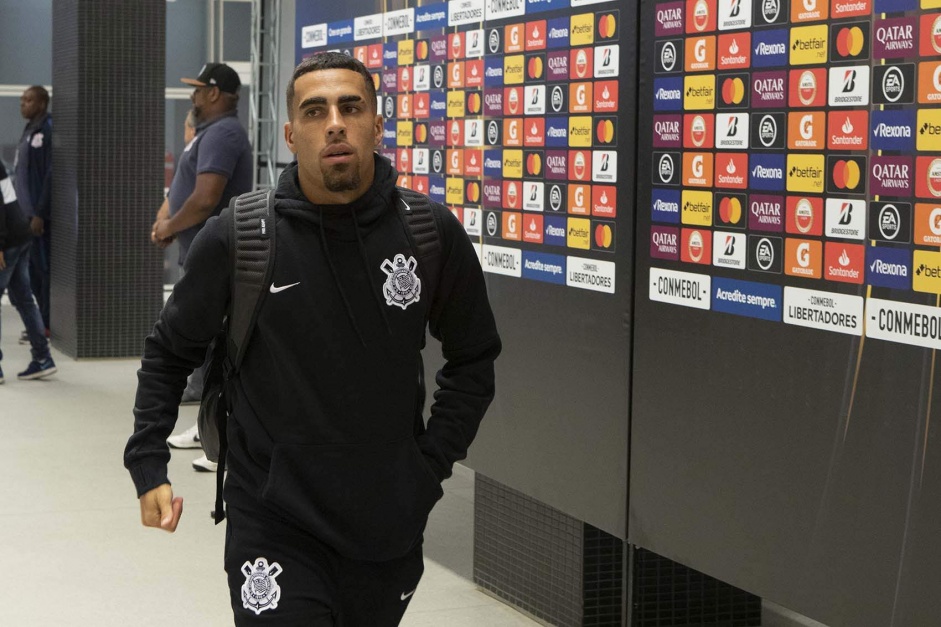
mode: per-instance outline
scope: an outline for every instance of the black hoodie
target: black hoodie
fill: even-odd
[[[283,172],[276,195],[277,230],[276,257],[271,293],[267,294],[235,386],[235,403],[228,428],[229,448],[225,494],[228,504],[267,507],[290,519],[350,558],[379,561],[405,554],[419,538],[430,510],[441,494],[440,481],[449,476],[454,462],[463,459],[494,393],[493,363],[501,349],[478,260],[461,224],[441,205],[433,204],[443,251],[436,294],[421,289],[392,300],[383,288],[398,260],[415,267],[405,225],[394,203],[396,173],[387,160],[376,156],[376,177],[368,192],[348,206],[313,206],[300,191],[295,164]],[[135,409],[135,432],[127,444],[125,460],[139,495],[167,481],[167,437],[172,432],[187,374],[199,364],[227,309],[230,291],[230,216],[228,210],[208,221],[191,248],[184,272],[145,345]],[[436,376],[437,387],[426,427],[416,414],[421,349],[427,320],[430,334],[441,341],[446,364]],[[425,276],[419,264],[415,273],[420,281]]]

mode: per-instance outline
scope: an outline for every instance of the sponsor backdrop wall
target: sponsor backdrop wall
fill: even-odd
[[[374,74],[386,130],[381,153],[397,165],[401,183],[447,205],[463,224],[480,257],[505,345],[498,363],[498,395],[481,428],[468,463],[484,475],[621,538],[626,538],[628,419],[635,138],[636,4],[593,0],[454,0],[436,3],[352,1],[332,3],[297,0],[297,60],[324,50],[342,50],[361,59]]]
[[[643,2],[638,176],[636,326],[629,531],[631,541],[834,626],[932,625],[941,617],[940,536],[941,447],[935,354],[941,343],[941,4],[938,0],[667,0]]]

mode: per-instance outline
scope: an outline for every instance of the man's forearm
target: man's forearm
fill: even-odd
[[[216,204],[191,196],[184,203],[178,212],[168,219],[168,225],[169,231],[174,235],[189,228],[203,223],[210,217]]]

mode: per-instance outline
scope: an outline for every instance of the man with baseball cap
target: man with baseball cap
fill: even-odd
[[[184,268],[189,247],[207,219],[219,213],[233,197],[252,190],[252,153],[247,134],[236,116],[241,82],[236,71],[224,63],[206,63],[196,78],[181,78],[182,83],[194,86],[192,112],[196,127],[196,136],[184,149],[164,204],[158,212],[151,233],[151,241],[162,249],[178,238],[180,245],[180,264]],[[185,403],[198,403],[202,395],[204,368],[198,368],[191,377],[181,400]],[[174,448],[201,448],[195,425],[184,433],[167,439]],[[215,464],[203,456],[192,463],[197,470],[215,471]]]

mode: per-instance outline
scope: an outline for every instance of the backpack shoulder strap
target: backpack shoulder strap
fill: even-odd
[[[432,207],[432,202],[427,196],[402,187],[396,187],[399,209],[407,228],[408,235],[427,283],[428,293],[433,296],[436,291],[440,272],[441,258],[441,243],[436,219]]]
[[[274,189],[254,191],[241,195],[235,199],[232,215],[233,240],[233,280],[231,306],[229,314],[227,355],[230,368],[237,370],[240,366],[258,314],[273,272],[276,241],[275,234]]]

